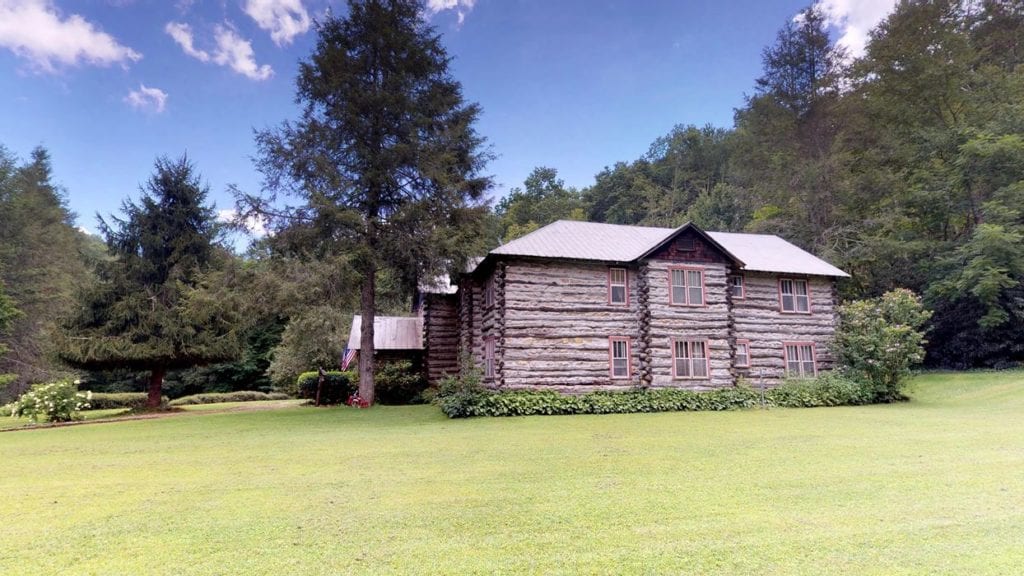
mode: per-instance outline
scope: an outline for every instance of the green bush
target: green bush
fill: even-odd
[[[0,417],[8,417],[12,416],[13,410],[13,403],[10,404],[0,405]]]
[[[91,393],[79,393],[75,383],[68,381],[49,383],[35,385],[12,404],[11,415],[15,417],[27,417],[33,422],[38,422],[42,419],[52,422],[67,422],[79,417],[78,411],[88,408]]]
[[[92,393],[90,400],[90,408],[95,410],[127,408],[135,410],[144,409],[146,405],[149,394],[140,392],[135,393],[129,392],[121,393]],[[164,395],[161,399],[161,405],[168,405],[168,399]]]
[[[171,406],[178,406],[235,402],[263,401],[272,400],[284,400],[291,397],[283,393],[267,393],[256,391],[236,391],[238,392],[216,393],[205,393],[192,395],[183,397],[173,400],[168,404]]]
[[[374,394],[376,403],[388,405],[401,405],[419,403],[423,402],[422,395],[427,386],[422,373],[414,368],[412,362],[405,360],[380,362],[376,365],[374,379],[375,387]],[[357,376],[353,381],[358,382]]]
[[[839,308],[840,324],[836,334],[836,348],[840,361],[858,379],[868,384],[875,402],[890,402],[905,399],[902,388],[912,366],[923,361],[926,341],[922,327],[932,315],[925,309],[917,295],[907,289],[898,289],[886,293],[877,298],[850,302]]]
[[[356,387],[348,372],[328,371],[325,375],[324,383],[320,395],[320,405],[333,405],[345,403],[351,395],[356,392]],[[316,401],[319,376],[319,372],[306,372],[299,376],[296,383],[297,394],[299,398]]]
[[[865,386],[840,374],[827,374],[817,379],[788,382],[776,388],[761,392],[744,385],[705,392],[675,389],[635,390],[624,392],[597,391],[578,395],[567,395],[552,391],[526,390],[495,392],[481,388],[478,374],[472,373],[464,377],[448,377],[440,383],[435,402],[445,414],[451,417],[592,414],[686,411],[719,411],[745,409],[757,407],[801,407],[854,405],[867,403],[872,397]]]

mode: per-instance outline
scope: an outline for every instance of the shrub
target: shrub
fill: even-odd
[[[450,417],[591,414],[685,411],[720,411],[746,409],[757,407],[801,407],[855,405],[868,403],[873,398],[865,386],[840,374],[826,374],[814,380],[791,381],[762,393],[744,385],[705,392],[675,389],[634,390],[625,392],[598,391],[577,395],[568,395],[545,390],[489,391],[480,386],[478,373],[472,373],[465,377],[446,377],[440,384],[435,401],[444,413]]]
[[[33,422],[38,422],[43,418],[51,422],[67,422],[78,417],[77,412],[88,407],[91,393],[79,393],[75,383],[68,381],[57,382],[35,385],[12,404],[12,417],[27,417]]]
[[[168,405],[175,406],[239,402],[278,400],[284,400],[291,397],[283,393],[267,393],[256,391],[236,391],[238,392],[218,393],[205,393],[192,395],[183,397],[173,400]]]
[[[851,302],[839,307],[840,325],[836,335],[836,348],[841,363],[846,366],[854,377],[868,385],[874,401],[889,402],[904,399],[902,391],[903,383],[912,366],[923,361],[925,339],[922,327],[932,314],[923,307],[919,297],[908,289],[898,289],[886,293],[877,298]]]
[[[387,405],[398,405],[418,403],[423,403],[422,394],[426,388],[426,382],[421,372],[414,369],[413,364],[407,360],[381,362],[377,364],[374,380],[375,386],[374,394],[376,402]],[[356,383],[359,378],[355,378]]]
[[[334,405],[344,403],[350,396],[356,392],[356,388],[348,372],[330,371],[324,373],[324,383],[320,395],[320,405]],[[297,394],[299,398],[316,401],[319,377],[319,372],[306,372],[299,376],[296,383]]]
[[[125,408],[135,410],[145,409],[148,397],[148,393],[140,393],[124,392],[122,393],[92,393],[90,401],[90,408],[96,410]],[[161,399],[161,405],[168,405],[168,399],[164,395]]]
[[[13,410],[13,403],[9,403],[11,404],[0,405],[0,417],[8,417],[12,416]]]

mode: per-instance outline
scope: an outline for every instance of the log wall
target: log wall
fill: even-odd
[[[815,277],[807,278],[811,305],[811,314],[784,313],[780,311],[778,279],[781,275],[749,272],[744,274],[745,298],[733,300],[734,338],[750,340],[751,368],[736,368],[737,375],[746,378],[751,385],[776,386],[785,378],[784,342],[806,341],[815,343],[818,370],[828,370],[834,366],[833,340],[837,322],[835,284],[831,278]]]
[[[635,269],[627,269],[628,305],[608,304],[608,266],[603,264],[569,263],[537,263],[512,261],[505,266],[502,287],[504,311],[500,359],[503,384],[506,388],[544,388],[578,393],[598,389],[625,389],[638,385],[640,381],[638,357],[638,313]],[[631,376],[627,379],[612,379],[610,373],[609,336],[629,337],[631,341]]]
[[[424,368],[429,384],[434,385],[446,375],[458,374],[459,367],[459,332],[458,295],[429,294],[424,296],[423,309]]]

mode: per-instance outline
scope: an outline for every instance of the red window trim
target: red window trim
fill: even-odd
[[[623,336],[609,336],[608,354],[609,356],[609,375],[611,380],[628,380],[632,378],[631,338]],[[626,358],[627,376],[616,376],[614,373],[614,342],[624,341],[626,345]]]
[[[737,339],[736,342],[737,346],[741,344],[746,345],[747,355],[747,364],[739,364],[737,359],[736,368],[751,368],[751,354],[750,339]],[[738,359],[738,353],[734,353]]]
[[[706,270],[704,266],[695,266],[677,265],[668,267],[668,278],[669,304],[674,306],[697,307],[707,307]],[[687,302],[681,303],[675,302],[673,296],[673,288],[672,279],[673,271],[696,271],[700,272],[701,276],[702,304],[689,304],[689,287],[684,286],[684,292],[686,295]]]
[[[672,377],[677,380],[710,380],[711,376],[710,371],[710,348],[707,340],[698,338],[694,339],[672,337],[671,343]],[[706,376],[678,376],[676,366],[676,342],[688,342],[693,343],[700,342],[704,344],[705,362],[705,370]]]
[[[741,279],[741,295],[737,296],[733,295],[732,298],[735,300],[741,300],[745,299],[745,276],[742,274],[731,274],[727,276],[727,284],[730,295],[732,290],[731,280],[737,277]]]
[[[487,336],[484,340],[484,375],[485,379],[494,379],[496,376],[496,355],[495,342],[496,340],[494,336]]]
[[[780,313],[787,314],[792,314],[809,315],[813,313],[812,302],[811,282],[807,278],[785,277],[779,277],[777,280],[777,286],[779,309]],[[808,308],[807,312],[795,310],[796,304],[796,294],[794,290],[794,310],[785,310],[783,306],[783,302],[782,283],[785,279],[792,282],[801,281],[806,285]]]
[[[629,273],[627,268],[621,267],[609,267],[607,273],[607,297],[609,305],[620,306],[629,306]],[[625,298],[624,302],[612,302],[612,283],[611,278],[613,270],[623,270],[625,279],[624,286]]]
[[[811,347],[812,359],[814,366],[814,372],[810,377],[815,379],[818,375],[818,364],[816,348],[816,344],[812,341],[784,341],[782,344],[782,352],[785,375],[790,378],[788,366],[789,359],[788,359],[786,351],[788,346],[804,346],[808,345]],[[796,375],[797,378],[806,378],[809,376],[803,375]]]

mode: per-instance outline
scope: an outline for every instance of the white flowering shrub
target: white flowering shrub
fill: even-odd
[[[12,404],[11,416],[16,417],[27,417],[33,422],[38,422],[44,419],[51,422],[65,422],[70,421],[78,417],[77,411],[88,409],[91,392],[84,393],[78,392],[76,383],[68,381],[55,382],[35,385]]]

